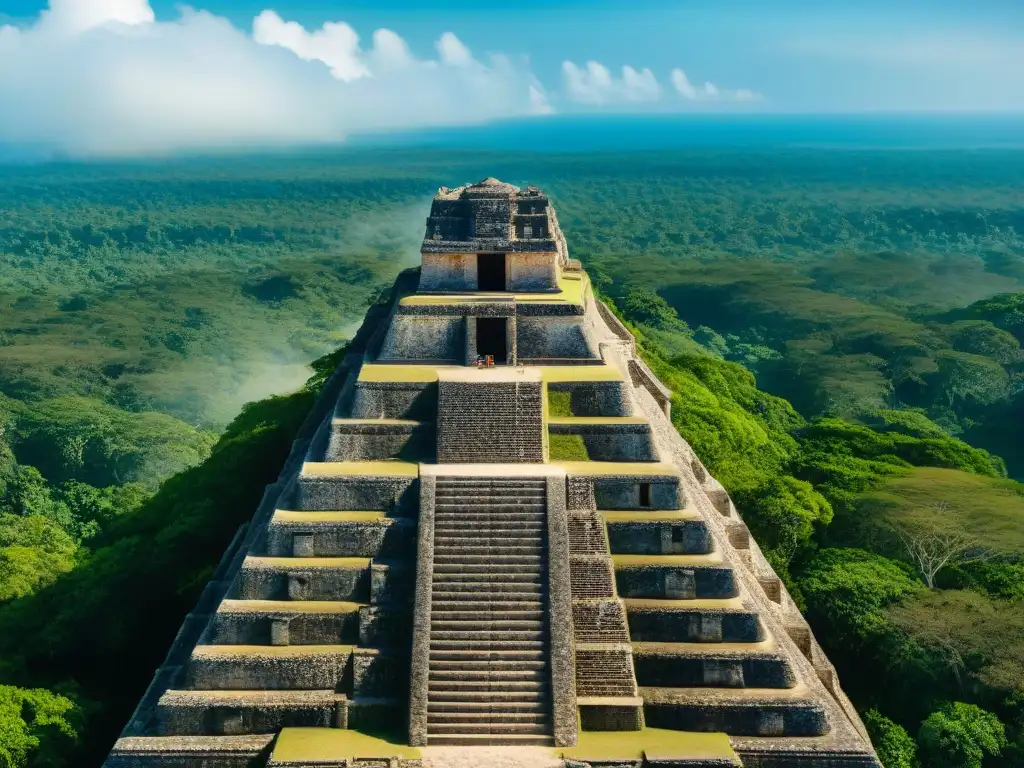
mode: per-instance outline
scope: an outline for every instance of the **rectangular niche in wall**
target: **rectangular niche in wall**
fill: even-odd
[[[494,360],[495,364],[506,364],[508,360],[508,318],[475,317],[476,327],[476,334],[477,354],[483,356],[492,355]]]
[[[651,484],[648,482],[643,482],[639,484],[639,506],[648,508],[652,506],[651,501]]]
[[[507,290],[507,273],[506,254],[500,253],[496,254],[477,254],[478,291],[502,292]]]

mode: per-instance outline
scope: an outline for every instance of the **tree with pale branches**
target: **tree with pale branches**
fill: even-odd
[[[899,539],[922,579],[929,589],[935,589],[935,577],[941,569],[948,566],[960,566],[970,563],[992,559],[997,554],[984,544],[981,538],[961,528],[948,523],[950,506],[943,502],[933,508],[934,515],[924,518],[917,516],[911,520],[895,520],[888,524]]]

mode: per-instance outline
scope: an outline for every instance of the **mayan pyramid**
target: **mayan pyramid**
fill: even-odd
[[[372,308],[277,480],[231,546],[106,762],[107,768],[216,768],[446,765],[491,765],[505,753],[523,765],[828,767],[879,766],[863,726],[798,610],[751,537],[729,496],[670,424],[671,395],[638,356],[632,335],[594,294],[579,262],[570,258],[550,200],[536,188],[490,180],[436,193],[427,221],[421,267],[399,276],[389,302]]]

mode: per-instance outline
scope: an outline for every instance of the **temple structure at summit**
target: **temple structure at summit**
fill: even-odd
[[[570,258],[554,210],[543,192],[487,179],[477,184],[437,191],[427,221],[420,268],[400,275],[388,302],[373,307],[251,523],[240,531],[106,762],[107,768],[198,768],[457,765],[707,766],[866,768],[879,765],[861,722],[804,620],[750,535],[729,496],[671,425],[671,395],[639,357],[632,335],[594,294],[579,262]]]

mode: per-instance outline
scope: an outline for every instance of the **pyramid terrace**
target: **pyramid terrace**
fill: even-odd
[[[427,221],[420,268],[401,274],[387,303],[372,307],[278,479],[232,544],[105,764],[108,768],[221,768],[363,766],[601,766],[866,768],[880,765],[860,721],[803,618],[749,534],[733,502],[670,423],[671,395],[639,357],[631,334],[595,295],[579,262],[570,258],[554,210],[541,190],[489,180],[436,193]]]

